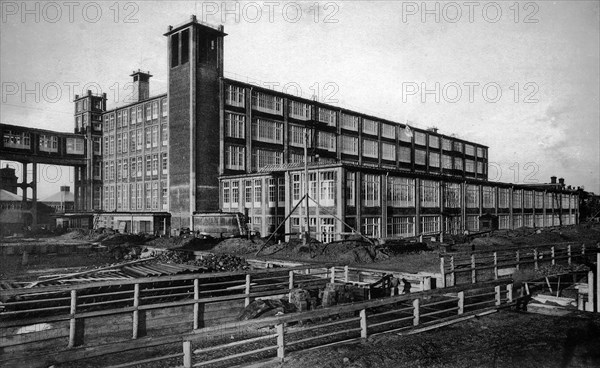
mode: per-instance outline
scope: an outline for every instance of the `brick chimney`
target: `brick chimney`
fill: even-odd
[[[133,77],[133,91],[132,102],[137,102],[145,100],[149,98],[149,80],[152,75],[148,72],[142,72],[139,68],[138,71],[134,71],[130,76]]]
[[[560,185],[564,187],[565,183],[565,179],[563,178],[559,178],[558,181]]]
[[[551,176],[551,182],[549,183],[553,184],[556,184],[557,177],[555,176]]]

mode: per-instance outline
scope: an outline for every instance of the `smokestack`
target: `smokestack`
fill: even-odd
[[[550,183],[552,184],[556,184],[556,181],[557,177],[555,176],[551,176],[551,181]]]
[[[149,80],[152,75],[148,72],[142,72],[139,68],[138,71],[134,71],[130,76],[133,77],[133,93],[132,102],[137,102],[145,100],[149,98]]]
[[[564,186],[565,182],[565,179],[563,178],[559,178],[558,181],[561,186]]]
[[[61,192],[70,192],[70,186],[61,186],[60,189]]]

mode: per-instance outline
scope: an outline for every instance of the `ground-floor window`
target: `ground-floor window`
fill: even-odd
[[[455,216],[451,216],[445,217],[445,230],[444,232],[448,234],[461,234],[462,232],[462,217],[459,215]]]
[[[380,218],[378,217],[366,217],[362,218],[362,234],[366,236],[375,237],[380,237]]]
[[[414,236],[414,216],[400,216],[398,217],[392,217],[388,218],[388,222],[387,235],[393,237],[399,237]]]
[[[510,219],[509,215],[499,215],[499,229],[510,229]]]
[[[421,218],[422,234],[428,234],[438,232],[440,231],[440,220],[439,216],[422,216]]]
[[[335,240],[335,218],[326,217],[324,218],[320,218],[319,228],[319,232],[317,235],[317,239],[324,243],[328,243]]]
[[[469,215],[467,216],[466,217],[466,226],[467,230],[472,231],[478,231],[479,229],[479,219],[478,221],[479,216],[477,215]]]

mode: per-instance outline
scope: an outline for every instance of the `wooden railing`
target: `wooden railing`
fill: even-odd
[[[537,270],[541,267],[547,265],[564,264],[571,265],[579,257],[586,257],[586,244],[580,243],[556,243],[552,244],[505,249],[494,251],[482,251],[467,253],[446,254],[440,257],[440,268],[442,283],[442,287],[468,283],[476,283],[481,281],[496,280],[505,276],[511,276],[515,270],[526,269]],[[596,253],[596,249],[591,250]]]
[[[511,284],[478,284],[464,290],[452,288],[443,293],[439,290],[434,290],[344,305],[312,311],[262,319],[227,324],[214,328],[200,329],[180,338],[181,353],[161,356],[147,360],[140,360],[111,367],[114,368],[132,366],[158,360],[169,360],[171,365],[187,368],[211,365],[224,365],[246,363],[250,360],[259,360],[274,358],[283,361],[288,354],[295,351],[341,343],[389,332],[417,332],[420,328],[429,329],[459,321],[483,313],[494,311],[499,307],[511,305],[516,298]],[[226,333],[230,340],[214,343],[211,335],[220,330],[235,331]],[[323,323],[315,323],[314,320],[328,319]],[[302,328],[293,327],[302,324]],[[314,322],[307,325],[307,321]],[[253,335],[247,332],[254,331]]]

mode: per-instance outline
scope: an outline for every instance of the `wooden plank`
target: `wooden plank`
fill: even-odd
[[[210,360],[197,363],[192,365],[192,367],[199,367],[212,364],[226,361],[250,355],[256,354],[267,351],[277,349],[277,345],[271,346],[250,351],[236,354],[229,355],[224,357]]]
[[[216,350],[219,350],[246,344],[250,344],[256,342],[271,339],[277,337],[278,335],[276,332],[275,334],[271,334],[242,340],[230,343],[213,346],[194,350],[193,353],[197,355]]]

